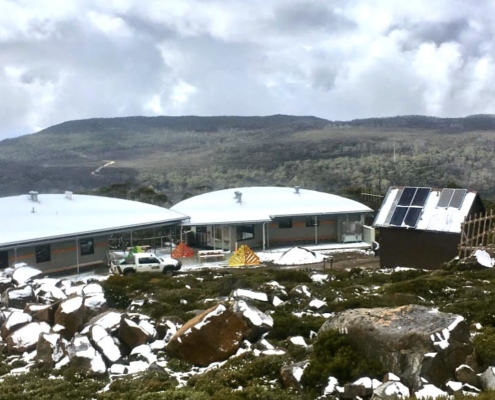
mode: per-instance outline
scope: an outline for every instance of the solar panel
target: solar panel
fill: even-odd
[[[416,227],[417,223],[422,211],[422,207],[410,207],[408,210],[407,214],[404,221],[405,224],[412,227]]]
[[[416,192],[416,188],[414,187],[405,187],[403,191],[398,203],[399,206],[409,206]]]
[[[466,189],[455,189],[454,193],[450,201],[449,206],[450,207],[456,208],[460,208],[462,204],[467,191]]]
[[[404,219],[406,215],[408,208],[408,207],[397,206],[394,212],[390,221],[390,225],[399,226],[401,226]]]
[[[456,189],[448,189],[446,188],[442,190],[442,191],[437,207],[448,207],[451,199],[455,190]]]
[[[429,194],[431,190],[430,188],[418,188],[414,197],[412,201],[411,206],[414,206],[423,207]]]

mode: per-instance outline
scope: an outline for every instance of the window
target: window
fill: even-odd
[[[254,234],[254,225],[239,225],[238,227],[237,225],[236,235],[237,241],[241,241],[246,240],[253,239],[255,235]]]
[[[87,239],[81,239],[79,243],[80,249],[80,254],[81,256],[94,254],[94,242],[93,238],[89,238]]]
[[[50,245],[43,245],[41,246],[36,246],[35,249],[36,259],[36,263],[39,263],[51,261],[51,256]]]
[[[8,251],[0,251],[0,269],[3,269],[8,267],[9,266],[8,261],[9,261],[8,256]]]
[[[292,218],[288,217],[290,218],[280,218],[278,222],[279,226],[279,229],[285,229],[292,228]]]
[[[319,220],[318,216],[309,216],[311,217],[306,217],[306,227],[310,227],[319,226]]]

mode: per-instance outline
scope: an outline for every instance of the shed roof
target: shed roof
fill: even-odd
[[[476,192],[463,189],[440,189],[409,187],[390,187],[384,199],[373,224],[374,227],[383,228],[391,227],[441,232],[460,233],[462,223],[470,211],[477,196]],[[415,193],[418,193],[419,201],[416,201]],[[419,197],[419,193],[424,194]]]
[[[157,206],[134,201],[87,195],[41,194],[37,196],[38,201],[33,201],[29,195],[22,195],[0,198],[0,246],[5,248],[37,241],[57,240],[66,237],[77,236],[151,226],[179,222],[189,217],[179,213]]]
[[[190,216],[190,220],[185,225],[234,224],[268,222],[278,217],[285,217],[305,215],[318,215],[348,213],[365,213],[373,211],[359,202],[335,195],[311,190],[299,189],[288,187],[243,187],[221,190],[202,194],[185,200],[175,205],[171,209]],[[236,192],[241,193],[241,201],[236,200]]]

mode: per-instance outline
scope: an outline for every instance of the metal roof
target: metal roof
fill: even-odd
[[[58,240],[70,237],[120,231],[133,228],[137,229],[153,226],[177,223],[188,218],[180,213],[157,206],[128,200],[86,195],[39,194],[35,202],[29,194],[0,198],[0,247],[7,248],[34,242],[53,240]]]
[[[202,194],[185,200],[175,205],[171,209],[190,216],[190,220],[185,225],[234,224],[268,222],[278,217],[285,217],[306,215],[310,216],[317,215],[351,213],[364,213],[373,212],[370,208],[356,201],[335,195],[311,190],[287,187],[243,187],[221,190]]]
[[[383,228],[389,227],[441,232],[460,233],[461,229],[461,224],[469,213],[478,193],[464,189],[440,189],[409,187],[390,187],[384,199],[373,224],[374,227]],[[422,193],[420,201],[415,202],[415,193]]]

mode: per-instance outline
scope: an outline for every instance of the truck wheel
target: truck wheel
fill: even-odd
[[[131,275],[135,274],[135,270],[131,269],[126,270],[124,272],[124,276],[133,276]]]
[[[164,268],[163,273],[163,274],[168,276],[172,276],[174,272],[173,269],[169,268]]]

